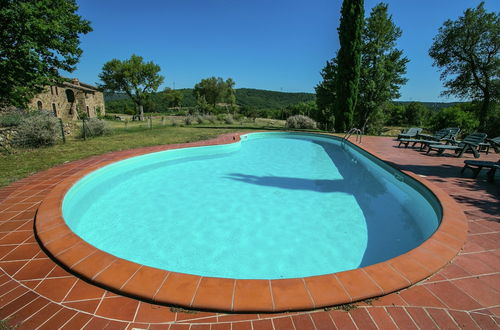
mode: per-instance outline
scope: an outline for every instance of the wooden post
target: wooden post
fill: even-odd
[[[85,118],[82,118],[82,122],[83,136],[84,140],[86,140],[86,129],[85,122]]]
[[[139,115],[140,121],[144,121],[144,112],[143,105],[139,105]]]
[[[67,142],[66,141],[65,137],[64,126],[63,122],[61,118],[59,118],[59,122],[61,133],[63,143]]]

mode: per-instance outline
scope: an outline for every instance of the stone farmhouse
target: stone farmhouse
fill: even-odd
[[[105,114],[105,107],[103,93],[94,86],[81,82],[75,78],[54,86],[47,86],[45,92],[37,95],[33,98],[29,105],[29,109],[47,110],[52,111],[56,117],[69,120],[73,120],[80,119],[84,112],[90,118]]]

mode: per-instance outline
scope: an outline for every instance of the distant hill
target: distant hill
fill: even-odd
[[[410,101],[396,101],[393,103],[404,105],[415,102],[416,103],[420,103],[427,107],[428,108],[435,111],[452,106],[463,103],[464,102],[430,102]]]
[[[303,102],[313,101],[316,97],[314,93],[293,93],[265,90],[244,88],[235,89],[236,101],[239,106],[251,108],[257,110],[272,110],[283,109],[288,106]],[[106,106],[112,108],[116,106],[120,103],[120,106],[126,106],[133,110],[134,106],[125,94],[105,94],[105,98]],[[193,93],[193,89],[177,89],[183,95],[182,104],[183,107],[192,107],[196,106],[196,99]],[[461,103],[459,102],[423,102],[415,101],[422,104],[430,109],[435,111]],[[395,104],[406,104],[411,103],[414,101],[394,101]],[[154,102],[159,99],[157,95],[160,93],[156,93],[151,98]]]
[[[254,89],[243,88],[239,89],[235,89],[236,101],[238,105],[253,108],[258,110],[273,109],[281,109],[293,104],[315,100],[315,94],[311,93],[291,93]],[[193,93],[193,89],[177,89],[183,94],[182,106],[187,107],[192,107],[196,105],[196,99]],[[105,94],[105,101],[107,105],[116,101],[121,101],[127,99],[127,95],[123,94]],[[152,99],[156,99],[156,95],[153,95]]]
[[[315,93],[292,93],[255,89],[242,88],[235,90],[237,105],[251,107],[257,109],[281,109],[291,105],[303,102],[312,101],[316,99]]]
[[[109,102],[118,100],[122,100],[128,98],[128,96],[124,93],[104,93],[104,100],[106,104]]]

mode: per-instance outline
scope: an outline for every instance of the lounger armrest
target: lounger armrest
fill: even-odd
[[[469,142],[465,141],[462,141],[459,143],[465,144],[476,147],[480,144],[478,143]]]
[[[457,139],[451,138],[443,138],[445,139],[441,139],[447,143],[445,144],[457,145],[461,142],[456,140]]]
[[[410,138],[413,136],[406,134],[399,134],[397,138],[397,140],[408,138]]]
[[[422,134],[418,134],[418,136],[416,137],[423,139],[428,139],[428,140],[430,139],[435,140],[435,139],[434,135]]]

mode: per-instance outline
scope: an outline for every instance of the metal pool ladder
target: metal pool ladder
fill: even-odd
[[[357,128],[352,128],[344,135],[343,139],[343,143],[344,141],[348,141],[351,136],[351,135],[355,134],[356,138],[356,142],[362,143],[362,137],[363,133],[361,129]]]

